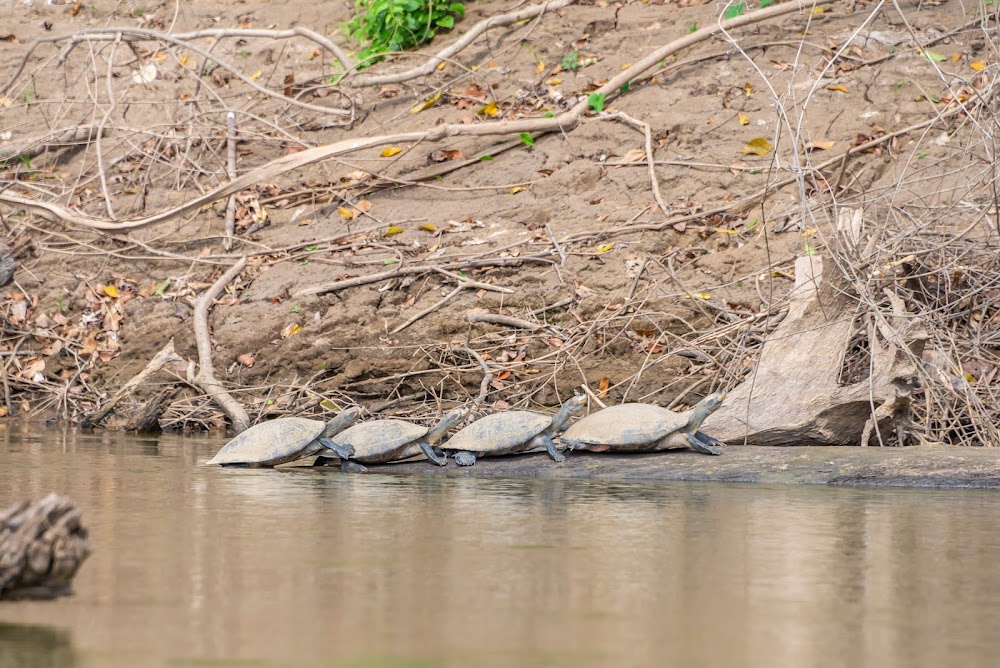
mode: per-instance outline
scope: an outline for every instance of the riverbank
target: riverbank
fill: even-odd
[[[451,461],[447,467],[432,466],[425,461],[369,466],[370,473],[379,474],[487,478],[577,479],[633,482],[684,481],[711,481],[765,484],[818,484],[822,485],[1000,489],[1000,449],[938,446],[918,446],[902,448],[850,447],[774,447],[730,446],[721,457],[710,457],[682,450],[626,455],[571,453],[563,464],[553,463],[545,453],[480,459],[474,467],[458,467]],[[335,468],[291,467],[285,471],[340,472]]]

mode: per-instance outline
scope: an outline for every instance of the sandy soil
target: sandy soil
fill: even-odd
[[[442,356],[444,346],[466,344],[489,355],[499,372],[490,400],[509,405],[553,405],[583,382],[596,392],[607,385],[609,402],[641,399],[668,403],[689,387],[695,395],[739,380],[697,360],[673,354],[696,335],[717,325],[720,312],[755,314],[788,291],[793,257],[823,245],[803,211],[818,211],[828,200],[819,182],[784,189],[745,211],[695,218],[681,230],[641,230],[666,219],[653,202],[639,131],[592,116],[574,131],[496,152],[509,138],[454,139],[382,158],[378,149],[281,177],[255,195],[271,224],[256,231],[241,230],[234,253],[257,253],[238,285],[212,311],[216,373],[235,388],[255,419],[311,407],[324,396],[338,406],[352,400],[367,404],[419,393],[394,409],[431,411],[475,392],[479,375],[467,359]],[[610,106],[650,125],[661,191],[673,218],[711,210],[789,174],[793,143],[780,127],[777,100],[799,134],[800,159],[818,162],[859,142],[928,119],[954,79],[970,80],[983,49],[982,38],[959,30],[973,19],[956,0],[902,4],[907,23],[893,8],[881,13],[821,80],[816,75],[866,17],[874,3],[832,3],[823,14],[787,16],[734,34],[746,56],[720,38],[689,48],[652,79],[637,84]],[[187,219],[111,238],[4,210],[15,237],[34,241],[5,297],[9,351],[23,337],[11,371],[15,386],[14,410],[59,409],[76,418],[139,371],[171,337],[182,357],[197,359],[190,314],[194,297],[233,261],[223,249],[224,201]],[[656,47],[715,21],[721,9],[713,2],[598,2],[575,5],[525,25],[493,31],[457,57],[471,72],[452,64],[422,80],[355,92],[365,117],[350,129],[322,128],[302,114],[295,129],[297,139],[311,146],[361,136],[491,120],[476,110],[495,98],[502,118],[538,116],[582,95]],[[0,50],[1,71],[10,72],[34,37],[114,24],[186,31],[213,27],[310,28],[348,45],[336,26],[350,16],[346,3],[254,2],[145,5],[97,1],[74,14],[72,5],[8,4],[0,8],[10,40]],[[466,270],[471,279],[514,290],[509,294],[469,289],[396,335],[391,330],[451,292],[456,282],[435,272],[313,296],[293,297],[302,289],[389,269],[493,258],[506,261],[543,253],[549,260]],[[951,149],[918,132],[824,172],[829,179],[847,178],[840,202],[863,201],[871,190],[894,180],[899,159],[943,160]],[[214,52],[277,89],[285,75],[302,82],[324,68],[309,42],[223,41]],[[86,77],[40,57],[30,59],[38,104],[15,103],[0,116],[0,127],[18,137],[59,115],[51,100],[67,90],[87,90]],[[168,208],[224,179],[217,154],[201,184],[162,175],[145,183],[143,197],[123,196],[115,202],[120,219]],[[170,77],[169,58],[125,119],[137,127],[167,122],[192,79]],[[163,423],[175,426],[221,425],[177,378],[163,373],[148,390],[171,387]],[[240,172],[272,160],[296,143],[248,123],[241,127]],[[492,156],[414,188],[357,178],[365,170],[406,180],[441,165],[458,150],[465,157]],[[534,332],[465,321],[473,308],[553,325]],[[454,31],[518,6],[511,1],[476,1]],[[50,159],[53,169],[76,173],[93,153]],[[777,150],[763,157],[741,152],[748,141],[778,138]],[[945,59],[933,66],[913,45],[942,37],[932,48]],[[419,114],[409,111],[440,88],[449,94]],[[91,215],[106,213],[100,196],[78,203]],[[573,51],[584,65],[573,72],[556,67]],[[457,37],[445,34],[420,53],[434,52]],[[243,92],[244,107],[271,109]],[[568,298],[568,305],[540,314],[536,310]],[[562,261],[551,241],[578,237],[561,245]],[[392,71],[402,65],[382,62],[375,71]],[[76,111],[60,120],[87,121]],[[358,217],[346,221],[337,206]]]

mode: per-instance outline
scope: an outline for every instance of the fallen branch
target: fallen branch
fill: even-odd
[[[416,314],[390,332],[389,335],[394,335],[405,329],[419,320],[446,304],[463,290],[469,289],[486,290],[509,294],[513,294],[514,290],[493,285],[469,280],[457,275],[451,274],[438,267],[431,268],[440,273],[453,280],[456,280],[458,284],[449,294],[431,306]]]
[[[95,425],[101,424],[122,399],[129,395],[152,375],[157,372],[170,362],[185,362],[183,358],[175,352],[173,337],[168,342],[150,361],[145,368],[123,385],[101,411],[86,418],[88,422]]]
[[[546,328],[546,325],[534,323],[518,318],[501,314],[483,313],[468,313],[466,317],[469,323],[483,323],[492,324],[534,331]]]
[[[90,554],[88,534],[81,524],[81,512],[71,500],[53,493],[36,502],[24,501],[0,512],[0,600],[24,598],[47,599],[69,594],[72,580],[80,566]]]
[[[227,161],[226,168],[229,181],[235,180],[237,176],[237,147],[235,114],[231,111],[226,114],[227,130]],[[228,199],[225,217],[225,238],[223,242],[223,247],[227,252],[232,249],[235,235],[236,194],[231,194]]]
[[[214,301],[230,281],[234,280],[247,264],[245,256],[225,273],[207,290],[196,301],[193,315],[195,336],[197,345],[199,361],[199,370],[193,381],[209,396],[217,403],[230,420],[234,431],[239,434],[250,426],[250,420],[246,411],[225,389],[214,375],[211,338],[209,329],[208,316]]]
[[[655,173],[655,162],[653,153],[651,129],[649,125],[622,112],[616,112],[609,114],[603,114],[598,117],[602,120],[619,120],[643,133],[645,140],[644,145],[652,192],[654,200],[664,215],[669,215],[669,210],[661,196],[657,177]]]

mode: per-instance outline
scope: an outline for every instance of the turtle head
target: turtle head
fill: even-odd
[[[692,412],[689,422],[689,426],[692,430],[696,430],[706,418],[718,409],[726,398],[726,392],[722,391],[708,395],[697,404]]]
[[[577,395],[565,402],[561,407],[559,411],[554,417],[549,427],[546,431],[546,435],[553,436],[563,428],[570,417],[574,415],[584,408],[587,402],[587,397],[584,395]]]
[[[425,437],[428,443],[435,444],[443,438],[451,428],[465,420],[471,413],[473,409],[472,405],[466,404],[450,411],[443,416],[439,422],[432,426]]]

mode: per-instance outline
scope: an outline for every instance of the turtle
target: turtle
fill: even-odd
[[[356,472],[365,472],[365,467],[358,463],[382,463],[406,459],[422,453],[433,463],[445,467],[448,459],[435,451],[434,446],[443,439],[451,427],[465,419],[471,411],[471,407],[463,406],[447,413],[432,427],[421,426],[400,419],[390,419],[371,421],[355,425],[337,435],[333,440],[339,446],[354,450],[349,463],[342,460],[342,468]],[[316,465],[326,465],[329,459],[323,455],[317,460]]]
[[[325,450],[332,450],[344,461],[354,453],[349,448],[337,444],[329,439],[355,423],[360,416],[360,408],[349,408],[328,422],[297,417],[280,418],[255,425],[238,435],[226,444],[207,464],[236,465],[251,467],[269,467],[307,457]]]
[[[556,463],[564,461],[566,457],[557,451],[552,439],[566,423],[571,416],[581,410],[586,401],[585,397],[577,396],[564,403],[554,417],[528,411],[513,411],[491,414],[476,421],[461,430],[440,447],[446,451],[455,451],[454,462],[460,466],[474,466],[478,454],[500,455],[524,452],[542,446]]]
[[[716,448],[726,444],[697,430],[705,419],[720,406],[725,398],[725,392],[710,394],[697,404],[692,410],[678,413],[656,405],[637,403],[628,403],[609,407],[598,411],[576,422],[562,434],[560,441],[571,450],[586,450],[595,452],[614,451],[643,451],[660,450],[688,445],[702,454],[717,455],[722,453]]]

